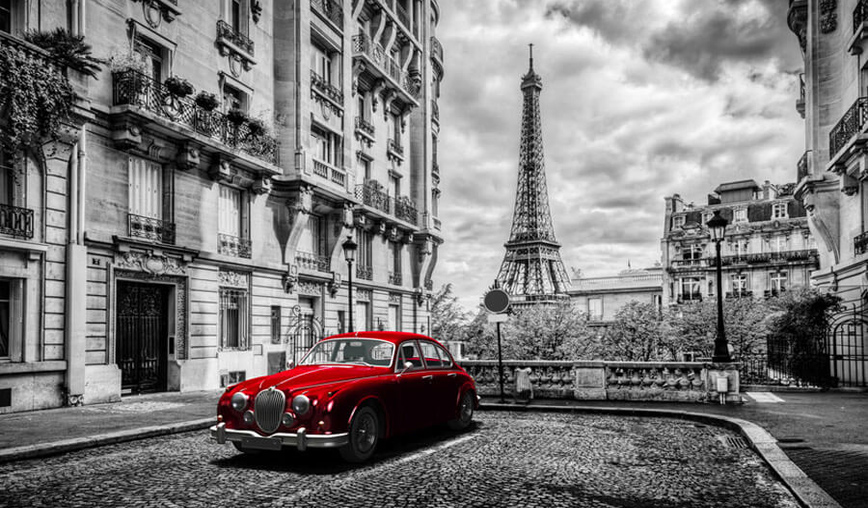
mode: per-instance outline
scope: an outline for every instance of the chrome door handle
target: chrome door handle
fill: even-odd
[[[423,376],[422,379],[425,380],[429,381],[433,380],[433,375],[425,375],[427,376]]]
[[[456,373],[450,373],[446,376],[449,377],[455,377],[456,375]]]

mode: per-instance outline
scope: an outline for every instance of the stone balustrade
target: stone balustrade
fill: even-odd
[[[734,363],[725,365],[696,362],[678,362],[526,361],[508,360],[504,363],[504,392],[511,398],[515,392],[515,369],[530,368],[530,379],[535,398],[547,398],[589,400],[615,400],[681,402],[718,401],[717,378],[727,377],[727,401],[738,401],[739,384],[737,367]],[[479,394],[483,396],[499,396],[498,362],[494,360],[465,360],[459,362],[476,381]]]

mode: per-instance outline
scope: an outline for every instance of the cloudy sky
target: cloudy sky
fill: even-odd
[[[651,266],[659,260],[665,196],[678,193],[687,201],[701,203],[719,182],[748,178],[781,183],[795,181],[796,163],[804,150],[804,124],[794,108],[802,64],[797,38],[786,27],[787,0],[441,0],[442,16],[437,35],[444,47],[446,73],[440,99],[441,129],[439,159],[442,176],[440,214],[446,243],[441,247],[434,286],[451,283],[462,304],[473,309],[498,273],[511,223],[515,196],[522,98],[519,79],[528,69],[528,43],[534,43],[534,68],[543,80],[541,104],[548,187],[555,231],[568,272],[577,267],[587,276],[613,275],[623,268]]]

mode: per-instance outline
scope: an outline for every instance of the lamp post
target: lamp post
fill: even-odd
[[[355,259],[357,244],[353,240],[351,235],[348,235],[347,240],[342,243],[342,247],[344,251],[345,258],[348,265],[348,313],[349,317],[348,332],[353,332],[353,308],[352,293],[353,289],[352,280],[353,263]]]
[[[717,335],[714,342],[714,352],[711,360],[716,363],[724,363],[731,362],[731,359],[725,334],[723,318],[723,300],[722,277],[721,254],[721,243],[725,235],[725,230],[728,222],[725,218],[721,217],[719,210],[714,212],[714,215],[706,224],[710,230],[712,238],[716,246],[716,274],[717,296]]]

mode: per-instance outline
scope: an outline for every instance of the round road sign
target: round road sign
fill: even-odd
[[[491,289],[484,297],[483,304],[488,311],[494,313],[501,313],[507,310],[509,306],[509,295],[503,289]]]

